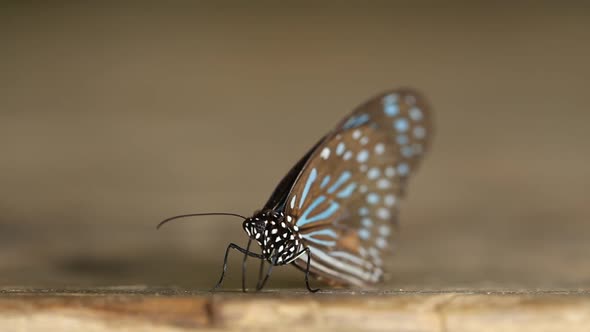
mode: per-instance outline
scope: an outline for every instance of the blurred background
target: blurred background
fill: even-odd
[[[589,154],[590,12],[584,2],[417,2],[403,1],[138,3],[134,5],[69,2],[3,2],[0,7],[0,282],[2,286],[19,285],[45,287],[113,285],[143,285],[209,288],[216,282],[228,242],[246,243],[240,220],[220,216],[183,221],[156,231],[155,224],[168,216],[188,212],[229,211],[248,215],[262,206],[283,175],[324,134],[359,103],[385,89],[408,85],[422,90],[434,107],[437,137],[419,173],[411,181],[401,214],[401,233],[396,256],[391,259],[391,281],[385,287],[396,289],[551,287],[556,288],[582,288],[590,285]],[[270,287],[303,287],[303,274],[292,267],[276,269]],[[238,287],[240,278],[239,255],[231,260],[226,287]]]

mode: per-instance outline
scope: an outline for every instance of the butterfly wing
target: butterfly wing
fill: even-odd
[[[310,157],[317,148],[323,141],[326,138],[324,137],[309,150],[292,168],[287,175],[283,178],[279,184],[275,189],[271,195],[264,207],[263,210],[268,210],[283,211],[285,202],[290,190],[291,190],[293,184]]]
[[[391,249],[398,211],[398,203],[403,194],[406,181],[418,166],[421,157],[428,148],[432,130],[429,109],[424,100],[417,92],[407,89],[399,89],[380,94],[358,107],[324,138],[296,165],[283,182],[275,192],[281,193],[281,210],[288,216],[292,216],[292,223],[298,227],[302,242],[311,251],[311,274],[332,284],[366,286],[380,281],[383,276],[383,258]],[[308,257],[304,255],[293,263],[304,270]],[[287,196],[286,189],[291,184]]]

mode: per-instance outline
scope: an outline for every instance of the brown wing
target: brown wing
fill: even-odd
[[[311,250],[311,273],[333,284],[365,286],[381,281],[383,275],[383,259],[391,250],[397,220],[399,201],[403,194],[407,179],[416,170],[423,154],[428,149],[433,130],[428,106],[418,93],[407,89],[399,89],[380,94],[358,107],[329,134],[310,156],[286,199],[285,213],[298,228],[304,245]],[[308,258],[304,255],[294,262],[299,268],[305,268]]]

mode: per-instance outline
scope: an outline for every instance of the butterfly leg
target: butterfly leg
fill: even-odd
[[[264,287],[270,276],[274,265],[272,264],[271,264],[268,269],[265,277],[259,285],[257,285],[257,291],[260,291]]]
[[[295,255],[289,262],[293,262],[294,261],[304,254],[307,254],[307,262],[305,272],[305,277],[306,287],[310,292],[314,293],[320,290],[319,288],[315,289],[311,289],[309,282],[309,274],[311,262],[311,255],[310,250],[309,248],[305,248],[305,249]]]
[[[265,260],[260,260],[259,272],[258,276],[257,289],[261,288],[261,282],[262,284],[264,270]]]
[[[240,247],[234,243],[230,243],[227,248],[225,253],[223,267],[222,273],[218,282],[212,290],[213,291],[220,287],[222,284],[227,268],[227,262],[230,249],[234,249],[238,251],[251,257],[254,257],[260,259],[264,259],[264,257],[263,256],[249,251],[245,249]]]
[[[277,262],[278,256],[277,254],[277,256],[271,257],[270,262],[270,267],[269,265],[267,272],[266,270],[266,275],[263,280],[256,285],[256,290],[259,291],[262,289],[268,280],[272,271],[273,266],[275,266]],[[276,253],[276,251],[273,251],[273,253]]]
[[[320,290],[318,289],[320,288],[313,289],[310,287],[309,280],[309,272],[310,268],[311,256],[310,250],[309,248],[305,248],[305,250],[303,250],[307,252],[307,264],[305,274],[305,279],[306,287],[310,292],[314,293]]]
[[[242,290],[245,294],[246,290],[246,267],[247,267],[246,263],[249,251],[249,250],[252,240],[253,239],[249,238],[246,248],[246,252],[244,255],[244,257],[242,263]]]
[[[257,291],[259,291],[264,287],[270,276],[273,268],[276,264],[277,257],[275,255],[275,257],[271,259],[270,265],[267,271],[265,278],[264,278],[261,283],[260,280],[257,286]]]

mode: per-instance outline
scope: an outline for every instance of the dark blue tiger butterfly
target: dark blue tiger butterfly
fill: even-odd
[[[367,287],[383,280],[383,260],[392,250],[392,239],[397,226],[399,204],[408,178],[417,168],[421,158],[428,148],[432,131],[431,117],[425,100],[415,91],[408,89],[396,89],[376,96],[358,107],[315,145],[290,171],[279,184],[264,207],[249,218],[244,217],[243,228],[250,238],[245,249],[232,243],[227,247],[222,274],[216,288],[222,284],[227,265],[228,252],[233,248],[244,254],[242,277],[242,287],[245,292],[245,269],[247,256],[261,260],[257,290],[262,289],[271,273],[272,267],[291,263],[305,272],[306,287],[309,291],[316,292],[309,286],[309,274],[332,285]],[[249,250],[253,240],[261,247],[260,255]],[[163,221],[158,227],[173,219],[201,214],[192,214],[173,217]],[[263,272],[265,260],[271,263],[265,276]]]

